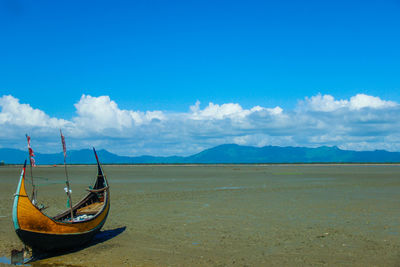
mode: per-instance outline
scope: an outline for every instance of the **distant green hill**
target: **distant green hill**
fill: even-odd
[[[372,162],[376,163],[395,162],[400,162],[400,152],[390,152],[382,150],[368,151],[358,151],[342,150],[337,147],[330,147],[324,146],[315,148],[297,147],[284,147],[272,146],[258,147],[242,146],[234,144],[226,144],[207,149],[197,154],[186,157],[163,157],[143,156],[135,157],[119,156],[104,150],[99,150],[98,154],[102,163],[117,164],[141,164],[164,163],[200,163],[207,164],[230,163],[332,163],[363,163]],[[5,148],[0,148],[0,162],[3,161],[7,164],[21,164],[28,157],[28,153],[20,150]],[[72,164],[92,164],[96,162],[91,149],[68,151],[67,163]],[[46,154],[36,153],[36,164],[63,164],[63,155],[61,152],[54,154]]]
[[[400,162],[400,152],[390,152],[381,150],[369,151],[358,151],[342,150],[337,147],[330,147],[324,146],[315,148],[297,147],[285,147],[271,146],[259,147],[241,146],[233,144],[226,144],[205,150],[195,155],[185,158],[188,162],[209,163],[312,163],[321,162],[326,163],[341,162],[339,163],[350,162],[364,163],[367,162]]]

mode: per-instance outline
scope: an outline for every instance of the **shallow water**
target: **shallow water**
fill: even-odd
[[[11,259],[10,259],[6,257],[0,257],[0,263],[9,264],[11,264]]]
[[[104,166],[111,188],[111,212],[103,229],[109,230],[127,227],[124,232],[108,240],[73,253],[42,260],[39,264],[89,265],[186,266],[206,266],[243,265],[256,266],[332,265],[367,266],[398,266],[400,262],[400,167],[396,165],[283,165],[234,165],[230,166]],[[14,233],[11,220],[12,195],[17,185],[20,168],[1,167],[0,174],[0,255],[9,255],[12,248],[21,248],[22,245]],[[41,181],[49,182],[40,187],[38,197],[40,202],[49,205],[48,214],[53,215],[65,209],[66,196],[63,190],[64,171],[62,167],[50,168],[34,168],[34,175],[42,177]],[[96,174],[96,166],[74,166],[69,169],[74,204],[85,194],[85,188],[93,181]]]
[[[12,266],[32,266],[28,264],[11,264],[11,259],[7,257],[0,257],[0,264],[2,264]]]

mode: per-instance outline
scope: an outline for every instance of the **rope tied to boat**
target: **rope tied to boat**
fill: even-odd
[[[46,182],[44,182],[35,184],[35,186],[40,187],[44,186],[48,186],[58,184],[64,184],[66,183],[62,180],[50,180],[49,178],[41,177],[35,177],[36,180],[42,180]],[[25,180],[25,183],[32,185],[32,182],[29,180]]]

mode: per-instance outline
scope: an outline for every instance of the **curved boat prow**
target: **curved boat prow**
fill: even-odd
[[[99,175],[103,175],[103,173],[98,157],[97,153],[94,147],[93,148],[93,152],[94,152],[98,167],[98,173]]]
[[[24,187],[25,172],[26,168],[27,160],[25,160],[23,169],[22,169],[19,181],[16,192],[14,195],[13,209],[12,214],[13,221],[15,230],[19,229],[19,224],[17,214],[18,205],[19,197],[21,196],[21,192],[22,188],[20,187]],[[24,195],[24,197],[27,197],[27,195]]]

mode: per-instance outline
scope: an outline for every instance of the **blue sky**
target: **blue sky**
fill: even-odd
[[[380,118],[379,113],[398,115],[397,105],[400,101],[400,3],[396,1],[156,1],[25,1],[2,0],[0,4],[0,94],[3,119],[0,123],[3,132],[14,133],[23,132],[17,139],[0,135],[0,147],[21,147],[24,132],[31,132],[37,134],[39,145],[50,138],[42,132],[53,133],[57,127],[64,126],[77,147],[84,147],[91,142],[120,154],[186,154],[226,142],[261,146],[270,144],[315,146],[322,145],[337,145],[343,148],[400,150],[399,134],[391,120],[381,122],[387,131],[373,134],[373,128],[357,128],[365,118],[350,122],[343,127],[350,130],[338,133],[333,137],[319,140],[330,131],[319,132],[318,123],[307,132],[294,133],[295,129],[306,129],[309,122],[291,127],[283,124],[272,129],[275,120],[252,121],[251,127],[244,127],[256,110],[251,111],[256,105],[271,111],[279,106],[292,121],[301,109],[311,117],[310,108],[317,100],[322,104],[348,109],[350,116],[356,116],[354,106],[362,100],[370,104],[362,107]],[[94,132],[77,133],[78,120],[82,130],[95,121],[83,119],[99,101],[115,110],[115,117]],[[10,103],[28,105],[33,110],[42,111],[50,119],[59,120],[54,124],[12,123],[24,114],[11,111]],[[309,119],[331,124],[325,113]],[[187,126],[177,133],[165,126],[174,124]],[[187,133],[199,126],[211,128],[203,133]],[[135,119],[133,114],[141,114],[148,119],[148,125]],[[212,111],[230,116],[204,116],[199,114]],[[234,122],[239,113],[246,116],[246,121]],[[327,107],[318,107],[318,112],[334,112]],[[79,109],[90,102],[94,105],[84,111]],[[217,129],[220,124],[222,119],[228,126],[224,129]],[[194,120],[196,107],[201,120]],[[141,140],[141,145],[129,145],[137,140]],[[40,149],[53,148],[46,143]],[[165,117],[151,117],[157,112]],[[345,115],[336,114],[335,121]],[[181,132],[188,134],[179,139]],[[125,113],[131,115],[122,120]],[[124,121],[113,125],[114,121]]]

